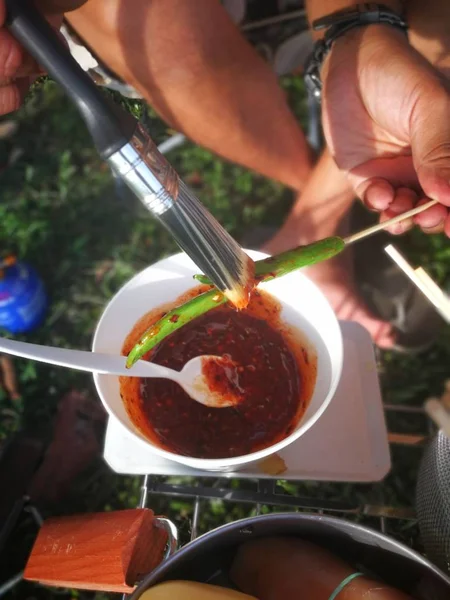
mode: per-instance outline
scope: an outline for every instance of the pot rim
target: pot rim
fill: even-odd
[[[365,533],[374,541],[379,540],[381,546],[388,544],[397,554],[402,556],[422,565],[427,571],[432,573],[443,583],[450,588],[450,578],[437,567],[427,559],[404,544],[391,537],[369,527],[340,518],[306,513],[299,513],[281,512],[245,518],[222,525],[204,534],[189,542],[164,561],[143,579],[129,597],[129,600],[137,600],[153,583],[157,583],[172,567],[186,555],[193,552],[211,539],[224,535],[229,532],[258,524],[269,519],[273,522],[281,521],[285,525],[287,516],[292,521],[313,522],[320,522],[333,527],[346,530],[348,534]]]

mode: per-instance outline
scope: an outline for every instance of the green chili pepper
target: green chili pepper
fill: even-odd
[[[215,288],[195,297],[184,304],[175,308],[169,312],[161,319],[147,330],[139,341],[130,352],[127,358],[127,368],[131,366],[170,334],[201,315],[227,302],[227,298]],[[300,268],[326,260],[340,253],[346,247],[343,239],[339,237],[330,237],[323,240],[285,252],[276,256],[256,261],[255,266],[255,275],[258,283],[268,281],[283,276]],[[195,279],[204,284],[212,285],[209,279],[203,275],[196,275]]]
[[[272,257],[256,261],[255,264],[255,277],[258,282],[267,281],[283,276],[303,267],[315,264],[333,257],[341,252],[345,247],[345,243],[342,238],[335,236],[318,241],[305,246],[301,246]],[[195,275],[194,278],[202,284],[212,285],[211,281],[204,275]]]
[[[143,335],[140,340],[133,348],[128,355],[126,365],[128,369],[131,366],[166,337],[199,316],[227,302],[227,298],[215,288],[197,296],[180,306],[173,309],[147,330]]]

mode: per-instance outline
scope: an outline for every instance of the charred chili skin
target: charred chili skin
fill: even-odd
[[[182,305],[177,307],[170,311],[144,333],[140,340],[133,348],[128,355],[126,364],[128,368],[132,366],[166,337],[201,315],[227,302],[226,297],[214,288],[195,297]],[[345,249],[345,243],[343,239],[336,236],[293,249],[275,256],[260,260],[255,262],[255,277],[257,283],[266,282],[290,273],[298,269],[332,258]],[[210,280],[203,275],[195,275],[195,279],[203,284],[211,285]]]

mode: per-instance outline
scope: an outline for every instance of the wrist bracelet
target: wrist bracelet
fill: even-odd
[[[364,574],[360,572],[355,572],[343,580],[335,589],[330,596],[328,600],[335,600],[342,590],[355,579],[360,576],[364,576]]]
[[[350,8],[336,12],[316,20],[312,24],[313,30],[327,29],[323,39],[316,42],[312,53],[306,62],[304,78],[306,86],[316,99],[321,99],[322,83],[320,76],[320,70],[326,56],[337,39],[353,28],[377,24],[387,24],[401,30],[407,35],[407,24],[404,18],[382,4],[368,3],[362,3]]]

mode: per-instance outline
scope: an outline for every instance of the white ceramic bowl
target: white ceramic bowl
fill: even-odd
[[[150,446],[156,454],[193,468],[218,471],[232,471],[261,460],[289,445],[305,433],[321,416],[334,396],[341,374],[343,359],[343,346],[340,326],[332,309],[319,289],[303,274],[296,272],[261,286],[278,299],[282,306],[281,319],[302,332],[317,352],[317,379],[315,388],[307,409],[293,432],[283,440],[263,450],[244,456],[220,459],[202,459],[174,454],[153,444],[138,431],[129,418],[120,396],[118,377],[99,374],[94,375],[95,386],[108,413],[115,418],[143,445]],[[137,321],[150,310],[162,304],[172,301],[195,285],[192,275],[199,271],[194,264],[183,252],[158,262],[136,275],[114,296],[107,306],[97,326],[93,343],[93,351],[115,354],[120,354],[125,339]],[[268,255],[254,251],[246,251],[254,260],[264,258]]]

